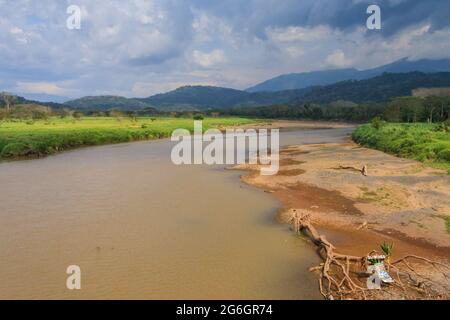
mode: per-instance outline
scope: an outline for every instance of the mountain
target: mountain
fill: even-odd
[[[408,96],[412,94],[412,90],[420,88],[435,88],[450,87],[450,72],[434,73],[410,72],[412,73],[385,73],[369,79],[359,80],[347,80],[324,86],[316,86],[300,89],[271,92],[267,91],[261,92],[249,92],[226,88],[207,86],[185,86],[169,92],[144,98],[137,98],[133,99],[114,96],[106,96],[86,97],[64,103],[74,108],[96,110],[120,109],[125,110],[142,110],[148,108],[155,108],[160,111],[199,111],[219,109],[243,108],[291,103],[299,104],[310,103],[329,103],[337,101],[344,101],[356,103],[371,102],[381,102],[397,96]]]
[[[432,73],[412,72],[410,73],[399,73],[393,74],[389,73],[385,73],[380,76],[364,80],[349,80],[330,85],[312,88],[293,100],[294,104],[316,103],[320,104],[329,103],[336,101],[350,101],[354,103],[381,102],[389,100],[390,98],[402,96],[411,96],[414,90],[421,88],[445,88],[450,87],[450,72]]]
[[[229,108],[239,106],[257,106],[278,103],[285,103],[297,97],[301,96],[301,94],[310,89],[296,90],[290,90],[271,93],[272,92],[252,93],[233,89],[208,86],[185,86],[163,94],[158,94],[147,98],[139,99],[140,101],[153,106],[158,109],[166,111],[173,110],[201,110]]]
[[[145,98],[139,100],[143,102],[154,106],[160,109],[189,109],[223,108],[230,105],[234,105],[245,99],[249,94],[243,91],[225,88],[208,86],[185,86],[169,92],[160,94]]]
[[[14,104],[17,105],[36,105],[48,107],[56,109],[68,108],[69,106],[67,105],[55,102],[45,102],[33,100],[31,100],[20,95],[12,94],[15,98]],[[4,102],[2,98],[0,98],[0,106],[2,107],[4,106]]]
[[[69,100],[69,98],[61,96],[46,94],[23,93],[18,93],[18,95],[24,97],[25,99],[35,101],[47,103],[47,102],[51,103],[55,103],[64,104],[65,101]]]
[[[325,85],[351,79],[357,79],[359,72],[357,69],[336,69],[334,70],[317,71],[304,73],[295,73],[283,75],[274,78],[263,82],[253,87],[246,89],[247,92],[272,92],[286,90],[300,89],[312,86]]]
[[[117,96],[88,96],[77,99],[65,102],[65,104],[73,108],[84,109],[99,110],[103,110],[103,111],[112,109],[131,110],[138,110],[146,108],[151,106],[144,102],[137,99],[133,99]]]
[[[304,73],[296,73],[284,75],[265,81],[245,90],[249,92],[276,91],[298,89],[314,86],[318,86],[331,84],[342,81],[349,80],[363,80],[378,76],[384,73],[405,73],[417,71],[426,73],[445,72],[450,72],[450,59],[434,60],[424,59],[415,61],[411,61],[405,58],[392,63],[375,68],[366,70],[348,69],[340,69],[319,71]]]

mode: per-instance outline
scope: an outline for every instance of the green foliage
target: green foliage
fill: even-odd
[[[251,108],[245,107],[234,108],[227,110],[221,110],[222,114],[246,117],[250,117],[270,119],[282,118],[283,119],[301,119],[324,120],[342,120],[356,122],[364,122],[377,117],[381,117],[385,109],[385,105],[380,103],[371,103],[358,105],[348,101],[338,101],[328,104],[319,105],[317,104],[305,104],[301,105],[291,104],[285,104]]]
[[[197,114],[193,116],[193,120],[203,120],[204,118],[201,114]]]
[[[152,106],[144,102],[137,99],[129,99],[124,97],[114,96],[90,96],[66,102],[67,105],[73,108],[83,109],[102,110],[118,109],[127,110],[133,110],[147,108]]]
[[[388,103],[384,112],[384,118],[389,121],[394,122],[444,122],[449,118],[450,112],[450,97],[446,96],[430,96],[428,97],[398,97],[393,99]]]
[[[169,137],[175,129],[184,128],[193,131],[193,118],[177,118],[161,117],[156,121],[146,117],[139,118],[139,124],[132,119],[126,118],[120,121],[110,117],[83,117],[75,121],[69,118],[52,117],[47,120],[35,120],[32,125],[27,121],[13,120],[0,124],[0,158],[13,158],[26,156],[30,157],[47,155],[60,151],[83,146],[125,142],[139,140]],[[203,122],[203,130],[224,126],[232,126],[257,122],[258,121],[234,117],[226,118],[205,118]]]
[[[372,127],[378,130],[379,129],[380,129],[383,123],[380,117],[376,117],[372,119],[371,122]]]
[[[388,244],[385,240],[380,246],[380,247],[382,251],[387,257],[391,257],[392,255],[394,244]]]
[[[74,112],[73,114],[73,118],[78,120],[82,118],[83,114],[84,113],[78,112]]]
[[[443,219],[445,219],[445,223],[447,232],[450,233],[450,216],[447,216]]]
[[[1,151],[0,156],[4,158],[8,158],[26,156],[30,151],[30,150],[29,146],[24,143],[17,142],[19,143],[10,143],[5,146]]]
[[[42,105],[36,104],[18,104],[14,106],[11,106],[9,110],[7,110],[4,108],[0,108],[0,119],[19,120],[23,120],[27,119],[28,120],[47,119],[53,115],[54,113],[52,109],[48,107]]]
[[[438,125],[434,124],[398,124],[386,123],[377,130],[370,124],[361,126],[354,131],[353,135],[353,139],[360,144],[400,156],[414,159],[434,165],[441,168],[450,169],[450,132],[438,131],[435,130]]]
[[[450,121],[448,120],[443,122],[442,122],[438,124],[435,128],[435,132],[436,131],[448,132],[450,129]]]
[[[443,122],[442,129],[448,130],[448,119],[450,115],[450,97],[444,96],[440,97],[429,97],[425,98],[417,97],[402,97],[394,98],[388,102],[368,103],[356,104],[350,101],[338,101],[320,104],[310,103],[298,104],[294,103],[248,108],[250,107],[237,107],[221,111],[225,114],[240,116],[264,118],[308,119],[319,120],[340,120],[358,122],[366,122],[377,117],[381,120],[392,122],[404,122],[408,123],[423,122]],[[433,100],[433,104],[429,103]]]

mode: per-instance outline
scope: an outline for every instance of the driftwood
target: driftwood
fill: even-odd
[[[352,166],[344,166],[340,165],[340,166],[336,168],[332,168],[330,169],[339,170],[349,170],[361,173],[364,176],[368,176],[368,169],[367,165],[364,165],[361,170],[357,168]]]
[[[324,236],[319,234],[316,228],[312,225],[310,215],[307,211],[291,210],[291,222],[296,233],[302,233],[309,237],[318,248],[318,253],[323,261],[319,266],[310,268],[310,271],[319,272],[319,290],[326,299],[382,299],[390,295],[399,298],[448,298],[450,273],[450,268],[444,264],[421,257],[410,255],[391,263],[387,263],[388,270],[392,269],[397,277],[396,282],[380,292],[380,290],[368,290],[367,285],[367,279],[369,275],[366,272],[367,262],[365,257],[346,255],[337,253],[335,248]],[[419,273],[411,264],[411,260],[419,261],[432,266],[440,273],[447,282],[446,284],[439,280],[435,280]]]
[[[364,165],[361,171],[362,175],[367,176],[368,176],[368,170],[367,165]]]

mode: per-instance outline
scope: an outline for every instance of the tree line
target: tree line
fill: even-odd
[[[262,118],[302,119],[321,120],[342,120],[356,122],[366,122],[376,117],[391,122],[441,122],[449,120],[450,106],[450,96],[411,97],[400,97],[394,98],[387,102],[369,103],[356,104],[351,102],[337,102],[326,104],[281,104],[269,106],[249,108],[242,107],[226,110],[222,110],[220,114],[239,116]]]
[[[126,110],[114,109],[101,111],[97,110],[60,108],[53,108],[26,101],[21,101],[21,97],[17,97],[4,93],[0,93],[0,119],[43,119],[53,116],[65,117],[98,116],[124,117],[155,116],[192,117],[196,115],[203,115],[215,117],[222,116],[236,116],[271,119],[300,119],[323,120],[338,120],[354,122],[367,122],[376,117],[391,122],[431,122],[429,123],[448,121],[450,112],[450,95],[435,96],[409,96],[392,98],[386,102],[355,103],[347,101],[338,101],[330,103],[303,103],[297,102],[256,107],[243,106],[226,109],[213,109],[201,111],[190,111],[166,112],[149,107],[138,110]]]

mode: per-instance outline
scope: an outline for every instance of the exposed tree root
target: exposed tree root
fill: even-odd
[[[367,264],[366,257],[362,257],[340,254],[335,252],[335,248],[324,236],[319,234],[316,228],[311,224],[310,213],[305,210],[291,210],[291,222],[296,233],[302,233],[308,236],[318,248],[318,253],[323,260],[321,264],[309,270],[313,272],[319,272],[319,288],[322,295],[327,299],[384,299],[389,297],[396,299],[418,299],[422,298],[435,299],[449,299],[450,287],[450,267],[444,264],[421,257],[410,255],[386,265],[396,276],[396,281],[393,285],[384,286],[382,290],[369,290],[366,285],[368,276],[366,272]],[[425,264],[432,266],[441,277],[432,277],[420,273],[416,270],[421,267],[416,263],[421,263],[422,270]],[[416,261],[413,267],[411,260]]]

